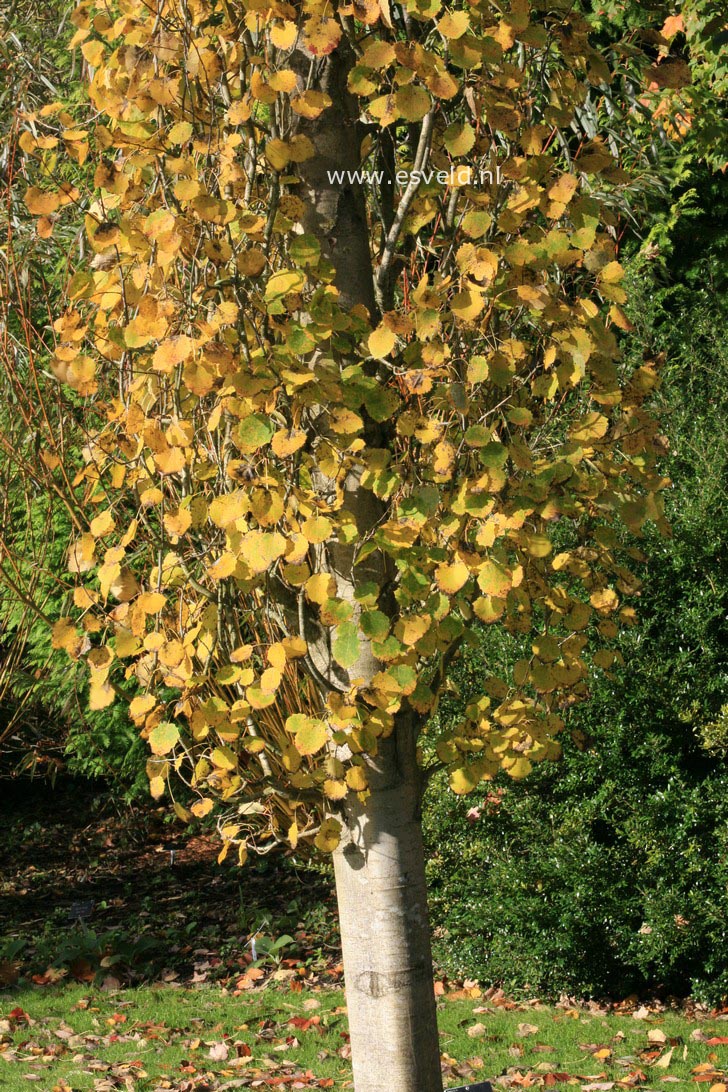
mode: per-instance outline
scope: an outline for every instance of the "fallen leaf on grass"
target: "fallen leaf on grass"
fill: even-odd
[[[670,1065],[674,1049],[675,1048],[671,1048],[666,1051],[653,1063],[654,1067],[667,1069]]]
[[[538,1026],[525,1022],[523,1023],[519,1023],[517,1027],[517,1032],[518,1036],[524,1038],[536,1034],[539,1030]]]
[[[287,1023],[302,1031],[306,1031],[313,1027],[319,1027],[321,1020],[320,1016],[315,1016],[310,1018],[306,1018],[298,1016],[292,1016]]]
[[[229,1055],[229,1046],[224,1042],[219,1042],[211,1045],[208,1051],[209,1057],[214,1061],[226,1061]]]

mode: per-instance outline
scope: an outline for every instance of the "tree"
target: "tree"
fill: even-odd
[[[571,2],[443,5],[436,0],[288,3],[124,0],[114,12],[85,0],[72,17],[90,78],[88,124],[64,107],[41,111],[20,140],[36,179],[24,196],[43,233],[81,200],[88,251],[68,287],[69,308],[56,319],[52,372],[71,389],[88,433],[77,480],[89,526],[69,544],[75,612],[54,624],[54,646],[88,662],[93,710],[123,699],[151,750],[148,766],[152,796],[171,795],[182,818],[218,812],[224,854],[310,844],[335,856],[356,1092],[437,1092],[441,1089],[420,820],[422,793],[434,771],[446,768],[452,791],[463,795],[504,768],[515,779],[557,754],[566,709],[588,695],[589,668],[615,662],[607,643],[636,619],[631,561],[642,555],[610,526],[619,517],[636,537],[648,519],[665,530],[655,460],[662,442],[645,403],[659,378],[654,360],[629,369],[620,360],[617,330],[626,328],[616,230],[630,176],[598,134],[612,97],[636,67],[633,49],[614,77]],[[454,656],[478,625],[500,625],[524,647],[517,661],[487,676],[460,723],[434,739],[427,733]],[[49,186],[62,147],[76,162],[95,161],[94,193],[85,198],[69,180]]]

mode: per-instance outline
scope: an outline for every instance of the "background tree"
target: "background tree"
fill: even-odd
[[[68,549],[76,612],[54,625],[53,644],[90,665],[90,708],[103,711],[120,695],[153,751],[147,767],[153,796],[180,791],[177,813],[204,816],[220,801],[223,852],[309,840],[334,854],[357,1089],[440,1089],[420,820],[422,787],[441,768],[458,795],[505,770],[516,779],[558,752],[564,710],[586,695],[589,669],[613,664],[619,652],[602,647],[636,619],[628,600],[640,586],[629,566],[642,556],[614,531],[616,517],[638,536],[647,520],[663,530],[657,426],[643,406],[658,381],[654,362],[623,366],[614,329],[626,328],[616,238],[622,187],[630,181],[592,125],[606,109],[612,75],[572,6],[388,4],[231,7],[197,2],[123,5],[117,14],[84,2],[73,15],[99,120],[89,132],[63,106],[40,111],[21,143],[40,173],[24,197],[43,234],[80,195],[71,180],[51,188],[45,181],[62,146],[80,164],[92,152],[95,192],[85,208],[90,262],[81,266],[68,287],[69,308],[56,319],[52,372],[84,399],[84,501],[89,522]],[[490,672],[460,721],[426,742],[441,690],[475,617],[525,641],[523,656]],[[381,172],[365,180],[356,173],[364,162]]]

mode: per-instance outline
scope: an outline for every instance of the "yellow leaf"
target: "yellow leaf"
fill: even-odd
[[[103,60],[105,53],[104,44],[97,40],[92,40],[84,43],[81,48],[81,52],[84,58],[91,67],[98,68]]]
[[[152,729],[148,740],[153,754],[158,755],[163,755],[171,752],[179,741],[180,735],[179,730],[176,725],[170,722],[162,722]]]
[[[386,358],[394,348],[396,344],[396,334],[384,324],[380,324],[372,333],[368,339],[368,348],[371,356],[380,359]]]
[[[506,596],[512,585],[512,580],[510,575],[503,567],[493,560],[486,560],[480,567],[478,574],[478,585],[486,595],[502,598]]]
[[[61,618],[53,625],[51,633],[51,644],[54,649],[61,649],[65,650],[75,659],[78,647],[80,646],[81,639],[71,618]]]
[[[456,453],[454,446],[447,441],[442,441],[435,445],[433,453],[433,469],[436,475],[440,477],[448,477],[451,473],[454,466]]]
[[[307,90],[303,94],[291,99],[290,106],[293,112],[308,119],[316,119],[327,108],[332,104],[332,100],[329,95],[323,92],[314,90]]]
[[[526,777],[531,771],[533,766],[529,759],[520,755],[515,756],[506,756],[503,760],[503,766],[507,774],[515,779],[520,779]]]
[[[281,299],[291,293],[300,291],[305,283],[305,278],[302,272],[298,270],[284,270],[273,274],[268,280],[265,291],[265,300],[270,301]]]
[[[78,587],[74,589],[73,597],[74,605],[81,610],[87,610],[97,603],[99,599],[98,593],[87,588],[83,587]]]
[[[209,509],[209,519],[216,526],[224,530],[247,513],[249,506],[249,499],[242,489],[217,496],[211,503]]]
[[[487,624],[491,624],[495,622],[502,616],[505,609],[505,603],[503,599],[497,599],[490,596],[485,596],[475,600],[473,607],[475,613],[480,620]]]
[[[602,268],[599,273],[598,281],[610,284],[619,282],[625,276],[625,271],[622,265],[617,261],[612,261]]]
[[[221,580],[231,576],[237,566],[237,557],[230,551],[225,551],[214,563],[209,566],[207,571],[209,576],[215,580]]]
[[[315,838],[314,843],[319,850],[326,853],[330,853],[334,851],[339,844],[341,836],[341,825],[337,819],[330,817],[323,821]]]
[[[179,537],[185,534],[192,524],[193,519],[192,514],[189,508],[178,508],[180,509],[165,513],[163,521],[165,528],[170,535]]]
[[[112,595],[121,602],[128,602],[138,594],[139,586],[132,572],[128,569],[122,569],[117,576],[113,578],[109,586],[109,590]]]
[[[377,38],[373,38],[365,45],[361,63],[368,68],[378,69],[385,68],[392,64],[396,59],[395,47],[390,43]]]
[[[159,776],[155,776],[150,779],[150,793],[154,799],[159,799],[164,795],[165,789],[165,782],[163,778]]]
[[[50,192],[44,192],[36,187],[29,187],[24,196],[24,201],[29,211],[32,215],[47,216],[56,211],[61,202],[59,194]]]
[[[195,802],[190,809],[195,816],[199,818],[203,818],[212,811],[214,805],[212,800],[208,798],[204,798]]]
[[[141,721],[157,704],[156,698],[149,693],[144,695],[138,695],[130,702],[129,709],[129,713],[134,721]]]
[[[286,50],[290,49],[295,43],[298,33],[296,23],[286,20],[281,23],[278,23],[271,28],[270,35],[271,42],[277,49]]]
[[[333,530],[333,525],[330,520],[322,516],[310,517],[305,521],[302,527],[302,532],[307,541],[312,544],[319,544],[325,542],[331,537]]]
[[[466,122],[453,122],[445,131],[443,135],[443,143],[452,156],[462,156],[471,151],[475,143],[476,136],[475,131],[470,123]]]
[[[610,588],[606,588],[592,593],[590,597],[590,602],[595,609],[606,612],[611,612],[617,608],[619,601],[616,592]]]
[[[455,316],[462,321],[470,322],[480,314],[484,307],[484,299],[479,293],[473,290],[466,290],[456,294],[450,301],[450,309]]]
[[[580,418],[569,430],[569,438],[578,443],[587,443],[593,440],[602,439],[608,430],[609,422],[607,417],[596,412],[592,412]]]
[[[210,755],[210,759],[213,764],[220,769],[231,771],[237,769],[237,759],[234,753],[228,746],[215,748]]]
[[[163,341],[156,350],[152,358],[152,367],[157,371],[164,373],[169,373],[178,365],[189,358],[194,352],[194,343],[192,339],[184,334]]]
[[[470,575],[470,571],[467,565],[459,559],[450,564],[440,564],[435,571],[435,579],[439,589],[449,595],[453,595],[462,588],[467,581]]]
[[[575,174],[565,173],[549,188],[548,195],[553,203],[564,206],[569,203],[575,192],[578,187],[578,179]]]
[[[305,722],[297,731],[294,738],[297,751],[303,756],[315,754],[325,746],[328,736],[326,724],[322,721],[311,718],[305,718]]]
[[[227,119],[230,125],[236,126],[241,125],[250,119],[252,111],[250,98],[245,98],[232,103],[227,112]]]
[[[338,45],[343,33],[340,23],[333,18],[315,15],[305,21],[303,28],[304,43],[310,52],[316,55],[326,55],[332,52]]]
[[[306,582],[305,587],[305,593],[308,600],[319,605],[322,605],[336,594],[336,586],[334,578],[330,574],[324,573],[313,574]]]
[[[167,134],[167,138],[170,144],[175,145],[183,144],[190,140],[193,133],[193,127],[191,123],[185,121],[181,121],[174,125]]]
[[[109,707],[115,701],[115,693],[108,680],[105,673],[100,674],[92,671],[90,674],[89,695],[89,710],[96,711]]]
[[[175,197],[181,201],[190,201],[199,196],[202,191],[201,183],[196,179],[179,179],[175,184],[173,190]]]
[[[437,27],[441,34],[447,39],[457,39],[463,36],[469,28],[470,24],[470,19],[467,11],[455,11],[444,14],[437,22]]]
[[[352,766],[347,769],[345,777],[346,783],[351,790],[359,792],[367,790],[368,782],[365,769],[361,766]]]
[[[290,161],[290,152],[289,145],[281,139],[276,138],[268,141],[265,147],[265,154],[268,161],[275,170],[282,171]]]
[[[463,767],[451,771],[449,777],[449,784],[452,791],[458,795],[464,795],[472,791],[481,782],[480,771],[473,767]]]
[[[94,518],[90,524],[90,531],[94,538],[98,538],[106,536],[114,529],[115,525],[114,517],[110,510],[106,510]]]
[[[395,629],[395,636],[404,644],[408,646],[414,645],[418,641],[427,633],[432,623],[432,619],[425,615],[412,615],[412,616],[401,618],[397,623]]]
[[[258,574],[264,572],[272,566],[284,554],[286,547],[286,539],[278,532],[264,532],[257,529],[246,534],[241,541],[239,551],[239,556],[248,566],[253,574]]]
[[[162,610],[166,602],[166,598],[162,593],[154,592],[145,592],[137,599],[136,607],[145,614],[150,614],[157,613]]]
[[[153,455],[155,465],[161,474],[170,475],[179,473],[185,468],[187,460],[183,449],[179,448],[171,448],[168,450]]]
[[[548,556],[552,550],[552,544],[547,535],[534,533],[525,535],[524,545],[527,552],[533,557],[542,558]]]
[[[337,779],[328,778],[324,781],[323,788],[324,793],[327,798],[333,800],[339,800],[344,798],[347,794],[348,790],[346,781]]]
[[[154,318],[145,314],[141,314],[131,320],[124,330],[125,345],[130,348],[142,347],[152,341],[163,337],[167,330],[167,322],[165,318],[161,317]]]
[[[289,93],[297,87],[297,78],[295,73],[290,69],[281,69],[269,75],[268,82],[275,92]]]
[[[280,670],[274,667],[270,667],[263,672],[260,679],[260,689],[265,693],[275,693],[280,685],[282,678],[282,674]]]
[[[303,430],[295,429],[289,430],[282,430],[274,434],[271,440],[271,447],[275,454],[282,458],[286,457],[303,447],[306,442],[307,436]]]

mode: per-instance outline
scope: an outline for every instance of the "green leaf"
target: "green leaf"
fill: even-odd
[[[346,622],[336,628],[336,635],[333,642],[332,649],[334,658],[341,667],[347,669],[353,666],[360,654],[360,637],[357,625],[353,622]]]
[[[254,414],[241,421],[236,430],[235,441],[242,454],[251,454],[269,442],[275,430],[273,425],[267,418],[260,415]]]
[[[310,234],[304,234],[296,237],[291,243],[290,248],[290,256],[296,264],[304,267],[317,265],[321,254],[320,243],[316,237]]]
[[[389,620],[385,614],[377,610],[362,613],[360,620],[361,629],[366,636],[372,639],[383,639],[389,631],[390,625]]]

